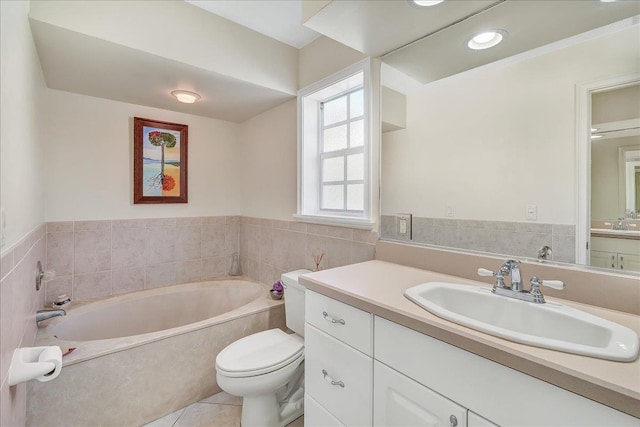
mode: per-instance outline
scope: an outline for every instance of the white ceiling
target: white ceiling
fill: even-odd
[[[38,21],[32,19],[31,27],[46,81],[49,88],[124,102],[236,122],[241,122],[291,99],[292,95],[166,58]],[[178,103],[169,93],[174,89],[191,90],[203,96],[194,104]]]
[[[299,49],[305,46],[320,36],[320,34],[302,25],[301,18],[302,4],[301,0],[271,0],[267,1],[245,0],[185,0],[187,2],[277,40]]]
[[[31,18],[31,26],[47,84],[50,88],[236,122],[241,122],[292,98],[296,88],[297,52],[291,46],[302,47],[322,34],[369,55],[378,55],[405,46],[384,57],[385,62],[422,83],[453,74],[640,13],[640,1],[602,3],[597,0],[530,0],[449,0],[431,8],[419,8],[405,0],[337,0],[329,3],[306,22],[307,28],[301,24],[301,0],[211,1],[190,1],[156,2],[94,2],[38,2],[40,17]],[[159,44],[148,34],[129,30],[157,17],[171,21],[180,36],[162,39],[179,54],[165,54],[171,49],[145,49],[140,37],[151,37],[147,42],[154,48]],[[477,53],[463,47],[469,33],[488,26],[498,26],[509,31],[507,39],[500,47]],[[241,71],[257,70],[259,75],[268,71],[277,76],[287,76],[292,90],[276,90]],[[195,104],[180,104],[167,94],[176,89],[190,90],[200,94],[203,98]],[[183,52],[187,49],[198,57],[210,60],[217,67],[201,67],[185,63]],[[109,25],[105,31],[102,12],[107,9],[110,14],[110,22],[122,15],[116,27]],[[104,32],[115,31],[120,38],[101,37],[99,32],[91,32],[94,27]],[[65,25],[68,21],[90,25],[72,28]],[[244,55],[253,61],[236,62]],[[262,34],[282,41],[271,40]]]

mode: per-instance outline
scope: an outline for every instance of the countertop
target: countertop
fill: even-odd
[[[625,239],[640,240],[640,230],[617,230],[602,228],[591,228],[591,236],[599,237],[620,238]]]
[[[404,297],[404,291],[408,288],[422,283],[434,281],[466,284],[487,287],[486,283],[375,260],[317,272],[301,276],[300,281],[309,289],[443,341],[460,348],[639,418],[640,414],[640,359],[630,362],[615,362],[519,344],[473,330],[435,316]],[[640,316],[554,298],[547,298],[623,325],[640,333]]]

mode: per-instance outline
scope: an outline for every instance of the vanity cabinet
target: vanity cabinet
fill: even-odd
[[[365,426],[372,425],[372,402],[373,370],[372,345],[373,315],[311,291],[307,290],[305,300],[305,406],[310,405],[311,411],[305,409],[305,425],[325,426],[330,425]]]
[[[640,240],[634,239],[613,238],[605,237],[591,237],[590,265],[598,267],[609,268],[630,271],[640,271]]]
[[[385,319],[306,289],[305,357],[305,425],[310,426],[443,426],[462,427],[533,426],[640,426],[640,419],[628,415],[543,381]]]
[[[431,427],[442,426],[467,427],[467,409],[431,390],[417,382],[377,361],[374,361],[374,376],[375,380],[374,395],[374,421],[373,425],[383,427],[388,426],[405,427],[418,426]]]

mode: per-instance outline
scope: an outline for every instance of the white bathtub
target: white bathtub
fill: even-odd
[[[63,348],[76,347],[75,351],[63,358],[63,370],[55,381],[44,383],[32,381],[28,383],[27,425],[32,426],[98,426],[134,426],[146,423],[220,391],[215,379],[215,357],[227,345],[244,336],[274,327],[284,328],[284,307],[281,301],[271,301],[268,286],[250,281],[226,279],[158,288],[72,305],[66,316],[52,319],[39,329],[35,345],[58,345]]]

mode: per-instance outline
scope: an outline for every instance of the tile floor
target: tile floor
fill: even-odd
[[[242,403],[242,398],[230,395],[225,392],[220,392],[210,397],[174,412],[164,417],[145,425],[144,427],[240,427],[240,423]],[[304,417],[300,417],[286,427],[304,427]]]

